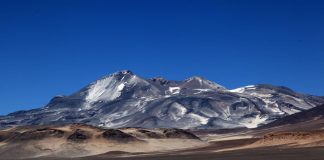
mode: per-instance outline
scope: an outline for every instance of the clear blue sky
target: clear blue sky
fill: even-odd
[[[266,83],[287,86],[297,91],[317,95],[324,95],[324,0],[212,0],[208,1],[200,0],[193,1],[187,0],[135,0],[117,0],[113,1],[107,0],[63,0],[0,0],[0,8],[0,114],[6,114],[13,111],[44,106],[52,97],[59,94],[68,95],[78,90],[97,78],[119,70],[128,69],[143,77],[148,78],[156,76],[162,76],[168,79],[181,80],[194,75],[202,76],[223,85],[229,89],[251,84]]]

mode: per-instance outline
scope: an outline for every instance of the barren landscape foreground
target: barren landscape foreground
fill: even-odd
[[[63,125],[17,127],[0,131],[0,159],[35,159],[47,160],[70,159],[96,159],[100,160],[111,159],[133,159],[137,160],[156,159],[158,160],[181,159],[189,160],[194,159],[202,159],[239,160],[243,159],[256,160],[263,159],[292,160],[302,160],[307,159],[318,160],[323,159],[324,154],[324,121],[318,117],[316,119],[298,123],[281,125],[274,127],[267,128],[267,126],[257,129],[246,129],[200,130],[160,129],[126,128],[114,129],[105,129],[81,124]]]

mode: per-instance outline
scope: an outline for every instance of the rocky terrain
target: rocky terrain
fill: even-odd
[[[102,127],[113,128],[131,127],[152,128],[178,128],[187,129],[191,128],[206,129],[252,128],[260,126],[295,113],[310,109],[320,104],[324,103],[324,98],[319,96],[315,96],[297,93],[286,87],[261,84],[248,86],[230,90],[220,85],[200,77],[192,77],[182,81],[173,81],[162,78],[143,79],[130,71],[120,71],[97,80],[73,94],[68,96],[56,96],[44,107],[26,111],[20,111],[9,114],[5,116],[0,116],[0,128],[8,128],[17,126],[32,125],[46,125],[79,123]]]
[[[273,122],[268,124],[261,127],[259,128],[268,128],[281,126],[297,124],[295,126],[307,123],[311,123],[315,124],[317,123],[324,122],[324,105],[320,105],[311,109],[301,112],[285,117],[284,117]],[[310,124],[307,125],[310,126]]]

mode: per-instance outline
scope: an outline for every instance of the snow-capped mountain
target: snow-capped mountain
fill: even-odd
[[[282,117],[306,110],[324,103],[324,98],[320,97],[302,94],[297,93],[285,87],[280,87],[269,85],[255,85],[229,90],[220,85],[200,77],[193,77],[183,81],[170,81],[160,77],[149,79],[145,79],[138,76],[129,71],[121,71],[102,78],[85,87],[79,91],[69,96],[55,96],[45,107],[26,111],[18,111],[5,116],[0,117],[0,127],[2,128],[19,125],[57,124],[68,123],[82,123],[110,128],[131,127],[160,128],[234,128],[241,127],[254,128],[260,125],[265,124]]]

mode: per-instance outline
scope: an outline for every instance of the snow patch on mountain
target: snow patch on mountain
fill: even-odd
[[[205,92],[212,92],[214,90],[208,89],[194,89],[195,91],[199,91],[193,94],[199,94]]]
[[[244,121],[239,124],[241,124],[248,128],[256,128],[261,124],[265,123],[268,118],[268,117],[265,116],[261,117],[260,115],[256,115],[258,116],[248,119],[247,119]]]
[[[170,107],[170,108],[172,119],[176,120],[176,121],[182,118],[184,118],[182,117],[186,114],[187,110],[184,106],[176,102],[174,104],[173,102],[171,106]]]
[[[118,81],[113,77],[110,77],[103,79],[96,82],[95,84],[91,85],[88,91],[88,93],[86,97],[86,100],[91,103],[91,102],[100,101],[98,100],[106,101],[110,101],[114,100],[120,96],[121,94],[121,92],[125,86],[125,84],[121,83]]]
[[[228,91],[232,92],[239,93],[243,93],[246,91],[244,90],[251,89],[255,89],[255,85],[249,85],[247,86],[238,88],[230,90]]]
[[[209,118],[204,117],[194,113],[189,113],[188,116],[189,117],[195,120],[204,125],[206,125],[208,122]]]
[[[180,92],[180,87],[169,87],[169,90],[171,94],[179,94]]]

